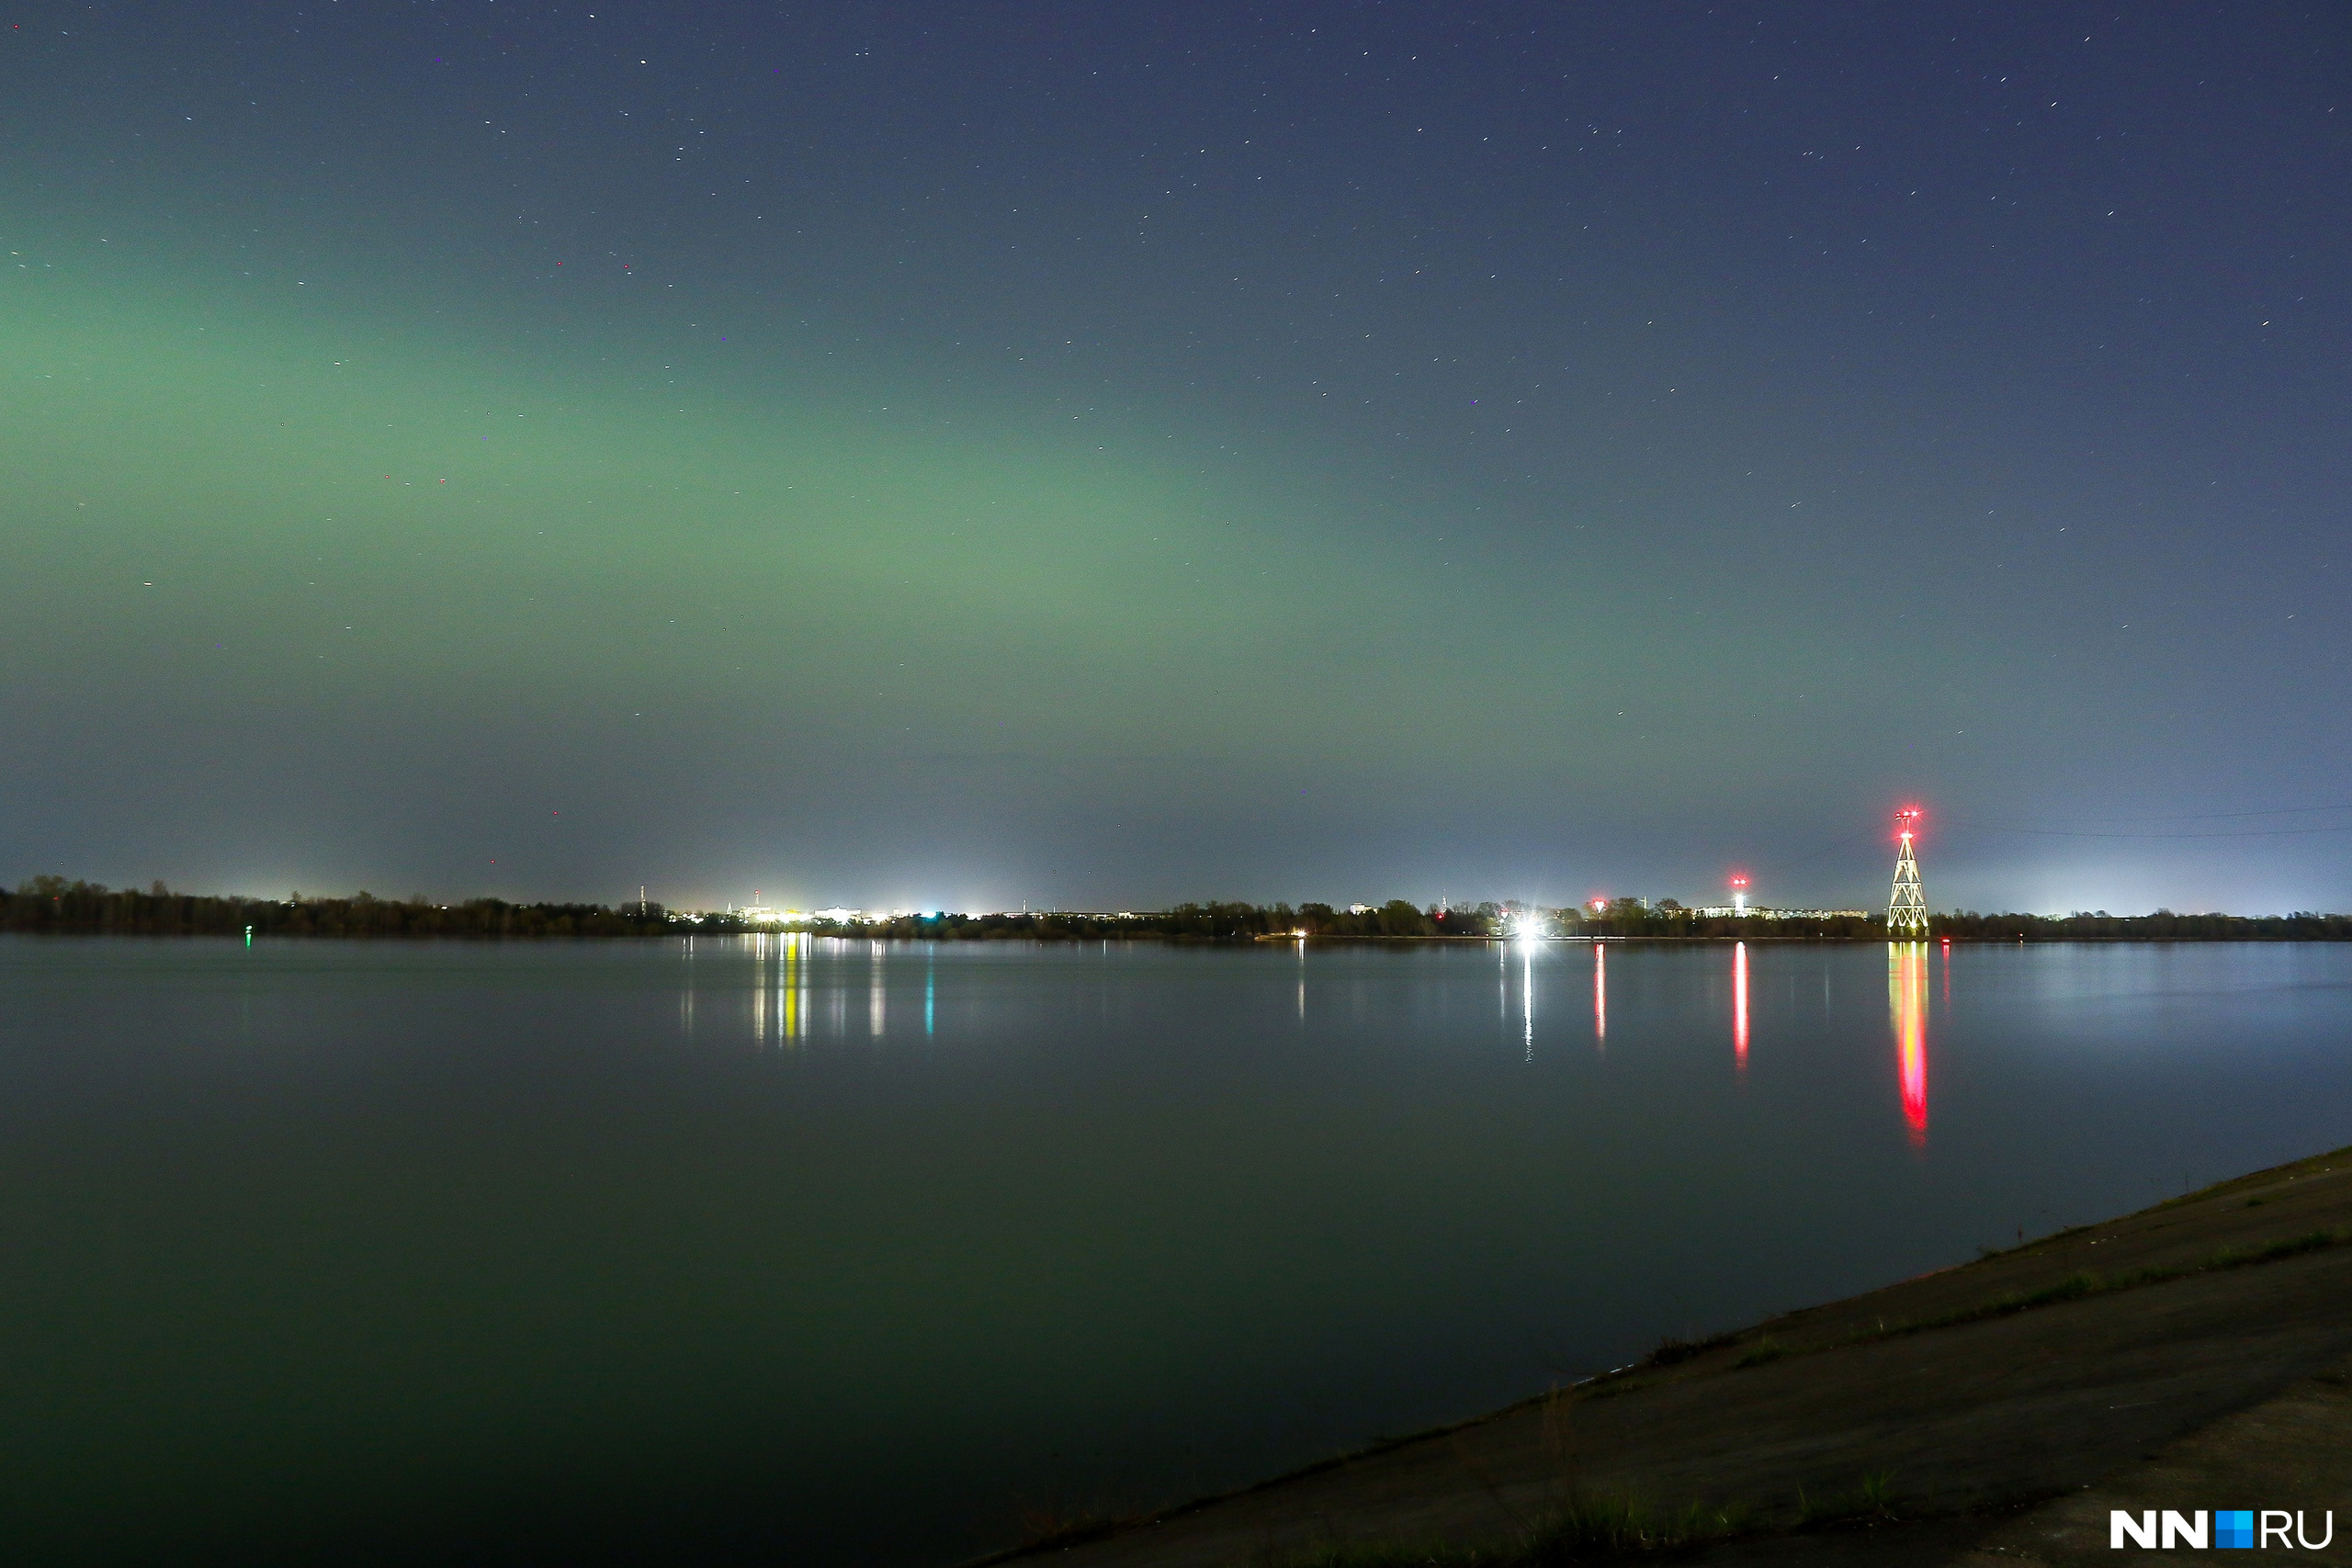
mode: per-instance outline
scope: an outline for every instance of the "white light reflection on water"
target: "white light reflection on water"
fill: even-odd
[[[1532,939],[1521,942],[1522,970],[1522,1009],[1525,1059],[1532,1063],[1533,1059],[1533,1023],[1534,1007],[1532,961],[1537,943]]]
[[[752,998],[752,1035],[755,1043],[764,1043],[766,1039],[767,1007],[768,938],[764,935],[755,935],[752,938],[753,972]]]

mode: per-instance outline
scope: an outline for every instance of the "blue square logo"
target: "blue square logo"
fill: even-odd
[[[2214,1516],[2215,1547],[2254,1549],[2254,1513],[2250,1510],[2217,1510]]]

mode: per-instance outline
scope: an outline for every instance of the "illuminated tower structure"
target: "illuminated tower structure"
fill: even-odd
[[[1895,823],[1899,844],[1887,915],[1888,936],[1892,940],[1923,940],[1928,935],[1928,914],[1915,847],[1916,821],[1923,814],[1917,808],[1905,808],[1896,814]]]
[[[1747,899],[1749,882],[1744,874],[1736,874],[1729,880],[1733,895],[1734,916],[1744,917],[1747,912]]]

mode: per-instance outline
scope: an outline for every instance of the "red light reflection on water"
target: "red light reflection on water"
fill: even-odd
[[[1594,976],[1594,1009],[1596,1041],[1597,1045],[1605,1045],[1607,1020],[1605,947],[1597,942],[1594,945],[1595,972]]]
[[[1736,1066],[1744,1071],[1747,1064],[1749,1043],[1748,964],[1746,947],[1743,942],[1735,944],[1734,962],[1734,1039]]]
[[[1889,991],[1891,1020],[1896,1045],[1904,1113],[1912,1145],[1924,1148],[1927,1132],[1927,1065],[1928,958],[1924,942],[1890,943]]]

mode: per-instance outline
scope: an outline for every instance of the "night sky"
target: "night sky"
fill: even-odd
[[[1148,908],[1184,898],[1580,898],[1602,892],[1712,900],[1736,868],[1763,902],[1883,902],[1893,807],[1923,803],[1928,895],[1937,908],[2275,910],[2352,906],[2346,576],[2352,573],[2352,9],[2332,5],[703,5],[169,2],[0,9],[0,878],[44,872],[218,890],[564,897],[865,906]]]

